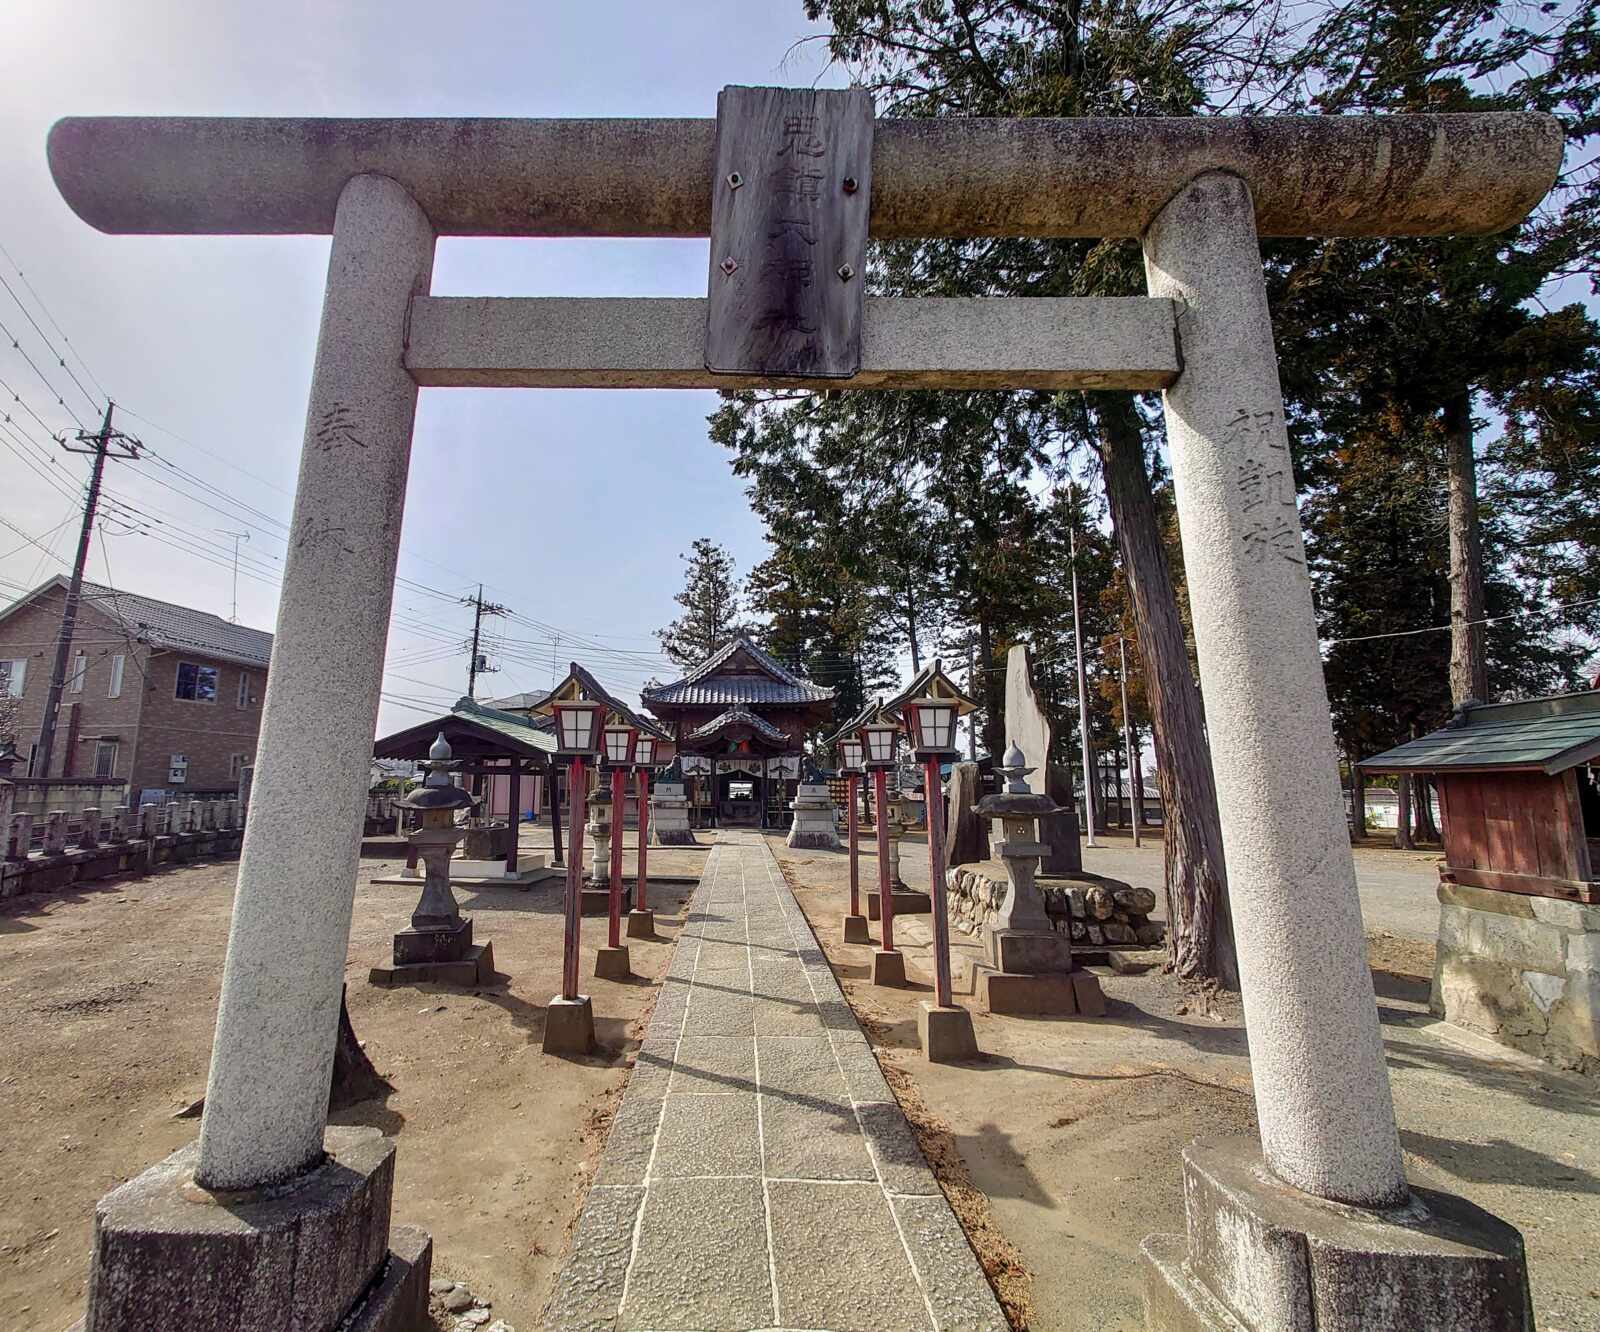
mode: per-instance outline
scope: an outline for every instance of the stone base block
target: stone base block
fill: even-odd
[[[651,939],[655,937],[654,911],[634,909],[629,911],[626,920],[626,936],[630,938]]]
[[[407,1226],[396,1226],[391,1230],[390,1249],[385,1264],[339,1332],[416,1332],[427,1327],[432,1251],[432,1240],[426,1232]]]
[[[1293,1189],[1269,1173],[1253,1140],[1201,1141],[1183,1152],[1188,1237],[1153,1235],[1144,1242],[1147,1327],[1153,1332],[1483,1332],[1530,1332],[1534,1326],[1522,1238],[1514,1228],[1458,1196],[1418,1188],[1403,1207],[1374,1211],[1331,1203]]]
[[[864,944],[872,942],[869,933],[867,917],[858,915],[846,915],[843,924],[844,929],[843,936],[845,943],[851,943]]]
[[[615,947],[603,946],[597,950],[594,974],[597,978],[616,980],[624,980],[631,976],[629,949],[625,944]]]
[[[658,828],[653,829],[652,836],[652,845],[663,846],[693,846],[700,845],[696,838],[692,829],[686,827],[681,829],[672,829],[662,830]]]
[[[803,832],[792,829],[786,838],[786,845],[793,849],[842,850],[842,844],[836,833],[825,831]]]
[[[610,906],[610,892],[608,887],[585,886],[581,890],[581,914],[585,916],[604,916],[609,914]]]
[[[471,946],[465,957],[453,961],[421,962],[372,968],[369,973],[369,983],[385,987],[408,985],[435,984],[471,988],[492,984],[497,979],[491,943]]]
[[[880,950],[874,952],[872,966],[872,984],[883,986],[903,987],[907,984],[903,955],[897,950]]]
[[[895,915],[924,914],[931,913],[931,900],[928,894],[920,891],[893,889],[892,894],[892,904]],[[881,905],[879,893],[875,890],[867,893],[868,915],[869,920],[881,920]]]
[[[173,1326],[210,1332],[331,1332],[358,1308],[376,1314],[382,1305],[396,1305],[418,1283],[425,1306],[431,1245],[421,1232],[398,1232],[400,1263],[389,1269],[394,1143],[372,1128],[330,1126],[325,1135],[326,1157],[321,1165],[285,1185],[244,1194],[213,1194],[192,1183],[199,1145],[192,1143],[104,1197],[97,1206],[85,1328],[88,1332],[132,1332]],[[363,1328],[399,1328],[401,1322],[357,1322]]]
[[[1106,1002],[1098,977],[1092,973],[1080,970],[1072,973],[1073,988],[1079,1014],[1086,1017],[1103,1017],[1106,1012]]]
[[[393,959],[396,966],[412,964],[453,962],[465,959],[472,947],[472,919],[463,917],[458,926],[451,928],[420,928],[413,926],[396,933],[393,938]]]
[[[954,1062],[976,1058],[979,1053],[970,1012],[961,1007],[943,1007],[927,1002],[922,1002],[918,1016],[918,1031],[923,1054],[931,1062]]]
[[[1065,1016],[1079,1012],[1074,973],[1017,973],[1001,972],[985,964],[977,963],[972,966],[973,988],[984,1011],[997,1014]]]
[[[596,1046],[592,1005],[589,995],[569,1000],[557,995],[547,1004],[543,1045],[543,1052],[560,1055],[581,1055],[591,1053]]]
[[[988,963],[997,971],[1008,973],[1063,973],[1072,971],[1072,946],[1069,936],[1049,930],[1014,929],[987,929],[984,940]]]

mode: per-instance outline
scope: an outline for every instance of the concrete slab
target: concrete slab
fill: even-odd
[[[672,1066],[668,1093],[748,1091],[756,1091],[756,1040],[747,1036],[685,1036],[679,1043]]]
[[[627,1298],[621,1309],[620,1326],[628,1328],[767,1328],[776,1323],[767,1240],[767,1212],[763,1184],[759,1179],[667,1179],[651,1182],[627,1279]]]
[[[753,1092],[727,1091],[722,1092],[669,1095],[664,1106],[650,1170],[651,1178],[742,1176],[759,1179],[762,1172],[760,1134],[757,1123],[756,1097]]]

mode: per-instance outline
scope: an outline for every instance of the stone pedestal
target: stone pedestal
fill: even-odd
[[[892,903],[895,916],[914,914],[926,914],[931,912],[931,900],[928,893],[904,888],[892,889]],[[867,920],[881,920],[881,899],[877,890],[867,892]],[[891,859],[891,870],[896,867]]]
[[[953,1062],[976,1058],[979,1052],[970,1013],[960,1006],[944,1007],[923,1001],[918,1014],[918,1032],[923,1054],[931,1062]]]
[[[629,911],[625,923],[626,937],[640,939],[651,939],[655,937],[654,915],[652,910],[635,908]]]
[[[1253,1142],[1201,1140],[1183,1152],[1187,1236],[1156,1234],[1144,1240],[1146,1325],[1150,1332],[1486,1332],[1531,1332],[1534,1326],[1522,1238],[1514,1228],[1460,1197],[1414,1188],[1407,1203],[1373,1210],[1332,1203],[1293,1188],[1268,1172]]]
[[[863,944],[871,942],[867,917],[858,915],[846,915],[843,922],[843,938],[846,943],[852,943]]]
[[[546,1053],[561,1055],[583,1055],[592,1052],[596,1046],[592,1005],[589,996],[580,995],[570,1000],[556,995],[547,1004],[542,1050]]]
[[[886,950],[880,949],[873,954],[871,980],[874,985],[900,987],[906,986],[906,976],[903,955],[897,950]]]
[[[683,782],[658,781],[654,787],[651,803],[651,828],[653,844],[665,846],[690,846],[698,844],[690,825],[688,803]]]
[[[603,946],[597,950],[594,974],[597,978],[615,980],[625,980],[631,976],[629,948],[625,945],[619,945],[615,947]]]
[[[373,1332],[421,1327],[426,1316],[432,1241],[422,1232],[390,1227],[395,1144],[370,1127],[327,1128],[322,1163],[279,1186],[231,1193],[212,1193],[194,1184],[198,1145],[192,1143],[102,1198],[96,1210],[85,1332],[136,1332],[179,1327],[197,1332]]]
[[[836,827],[832,799],[826,783],[803,783],[798,786],[795,800],[789,805],[795,816],[785,843],[792,848],[839,850],[841,846]]]
[[[495,974],[491,943],[473,944],[471,918],[459,917],[459,924],[437,927],[413,927],[396,932],[393,939],[393,966],[371,968],[368,982],[388,987],[407,984],[440,984],[475,986],[489,983]]]

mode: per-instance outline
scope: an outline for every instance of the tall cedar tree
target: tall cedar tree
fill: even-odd
[[[656,634],[665,655],[681,668],[692,668],[737,634],[750,632],[742,618],[743,606],[732,557],[727,550],[705,537],[694,541],[691,553],[680,556],[685,566],[685,586],[674,598],[684,613]]]
[[[957,0],[807,0],[808,15],[832,22],[831,49],[879,98],[884,114],[907,116],[1191,115],[1209,110],[1208,91],[1261,64],[1263,36],[1245,4],[1040,3],[1018,0],[976,7]],[[1168,833],[1165,842],[1172,967],[1182,976],[1237,984],[1214,787],[1200,704],[1149,478],[1149,416],[1128,394],[1082,396],[1013,394],[1012,415],[1047,461],[1085,446],[1098,457],[1143,653]],[[876,290],[903,295],[1129,295],[1145,290],[1137,245],[993,238],[976,241],[907,242],[878,246],[870,275]],[[988,740],[992,748],[1002,730],[991,688]],[[973,402],[1005,395],[963,394]]]

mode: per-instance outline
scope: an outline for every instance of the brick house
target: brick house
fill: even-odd
[[[131,802],[139,803],[142,792],[194,793],[233,789],[255,750],[272,635],[198,610],[85,582],[63,692],[50,773],[34,776],[123,779]],[[32,771],[68,580],[58,575],[0,612],[0,688],[14,700],[18,713],[14,743]]]

